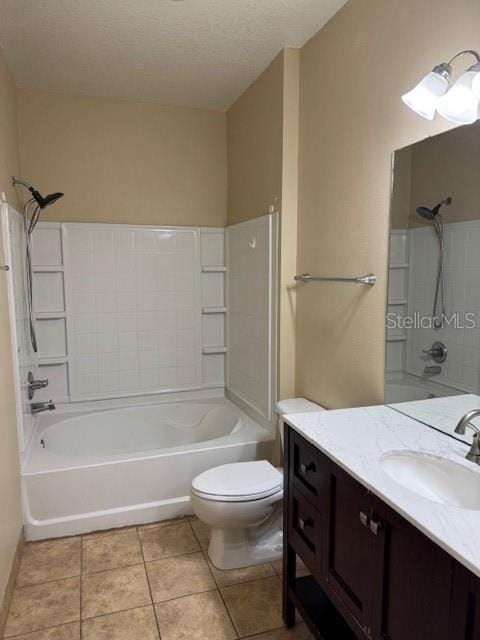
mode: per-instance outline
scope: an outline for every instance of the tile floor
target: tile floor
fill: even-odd
[[[313,637],[302,622],[292,630],[285,630],[281,614],[281,561],[233,571],[220,571],[210,563],[206,554],[209,531],[200,521],[193,517],[178,520],[26,545],[8,618],[4,637],[19,640],[213,640],[233,640],[239,638],[254,638],[258,640],[309,640]]]

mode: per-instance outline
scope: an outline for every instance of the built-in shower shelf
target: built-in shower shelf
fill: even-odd
[[[64,271],[64,267],[61,265],[45,265],[43,266],[34,266],[33,268],[33,272],[36,273],[60,273]]]
[[[215,314],[224,314],[227,312],[227,308],[224,306],[206,306],[202,308],[202,314],[206,315]]]
[[[209,355],[224,354],[227,352],[227,348],[224,346],[217,346],[215,347],[203,347],[202,352],[205,355]]]
[[[392,298],[388,300],[388,306],[395,306],[406,305],[408,302],[409,301],[405,298]]]
[[[62,356],[40,356],[38,359],[38,366],[59,365],[68,364],[68,357],[64,355]]]
[[[387,342],[404,342],[408,339],[405,335],[401,334],[390,334],[392,335],[387,335]]]
[[[37,321],[48,320],[65,319],[66,315],[65,311],[53,311],[49,312],[38,312],[34,315]]]
[[[409,264],[407,263],[392,263],[394,264],[390,264],[389,267],[391,269],[407,269],[409,268]]]
[[[226,271],[226,266],[202,266],[202,272],[205,273],[225,273]]]

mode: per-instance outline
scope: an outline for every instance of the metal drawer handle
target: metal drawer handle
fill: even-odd
[[[361,524],[366,527],[368,527],[370,522],[370,518],[368,514],[362,511],[361,511],[359,515]]]
[[[299,517],[298,521],[300,530],[304,531],[306,527],[312,527],[313,525],[313,521],[310,517],[305,520]]]
[[[382,523],[378,521],[376,521],[372,519],[369,524],[371,532],[372,532],[376,537],[383,527]]]
[[[306,465],[303,463],[300,464],[300,469],[301,473],[305,474],[311,471],[315,471],[316,469],[315,464],[312,462],[311,462],[307,465]]]

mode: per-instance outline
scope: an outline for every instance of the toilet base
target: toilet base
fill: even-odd
[[[215,567],[222,570],[236,569],[278,560],[282,558],[283,546],[283,529],[282,525],[283,517],[282,500],[275,507],[272,515],[264,524],[257,528],[243,529],[234,528],[230,529],[212,529],[208,552],[209,557]]]

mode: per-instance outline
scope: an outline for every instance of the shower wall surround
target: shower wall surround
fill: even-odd
[[[477,326],[463,329],[456,327],[454,322],[439,329],[415,327],[407,330],[389,329],[387,339],[387,373],[406,373],[422,377],[425,366],[433,363],[421,352],[437,341],[443,341],[448,347],[448,358],[442,365],[442,371],[433,380],[463,391],[478,394],[480,362],[480,251],[480,220],[447,223],[445,232],[446,254],[446,290],[447,318],[456,317],[462,325],[469,319],[475,319]],[[438,241],[431,226],[424,226],[413,229],[390,231],[390,270],[388,304],[388,312],[415,318],[430,317],[432,313],[437,271],[438,253]]]
[[[24,450],[31,434],[35,420],[30,411],[26,385],[28,371],[38,374],[37,359],[31,345],[28,327],[28,316],[25,293],[26,289],[25,258],[25,236],[23,228],[23,217],[11,207],[6,204],[0,204],[5,262],[11,267],[5,274],[7,283],[10,317],[10,328],[14,369],[14,377],[19,445],[20,451]]]
[[[276,333],[277,322],[276,313],[277,252],[278,214],[272,214],[227,227],[226,234],[227,262],[227,297],[228,311],[227,324],[229,352],[227,362],[227,387],[229,394],[255,411],[256,418],[271,422],[273,418],[272,412],[276,399],[277,374],[276,369],[277,338]]]
[[[35,307],[39,338],[41,368],[53,382],[42,396],[51,395],[57,403],[224,387],[224,370],[225,346],[224,315],[210,312],[225,307],[224,229],[211,228],[172,228],[101,224],[64,224],[42,223],[34,234]]]
[[[200,334],[200,263],[199,230],[151,229],[105,225],[65,224],[64,229],[68,344],[71,400],[78,400],[197,388],[201,387]]]

